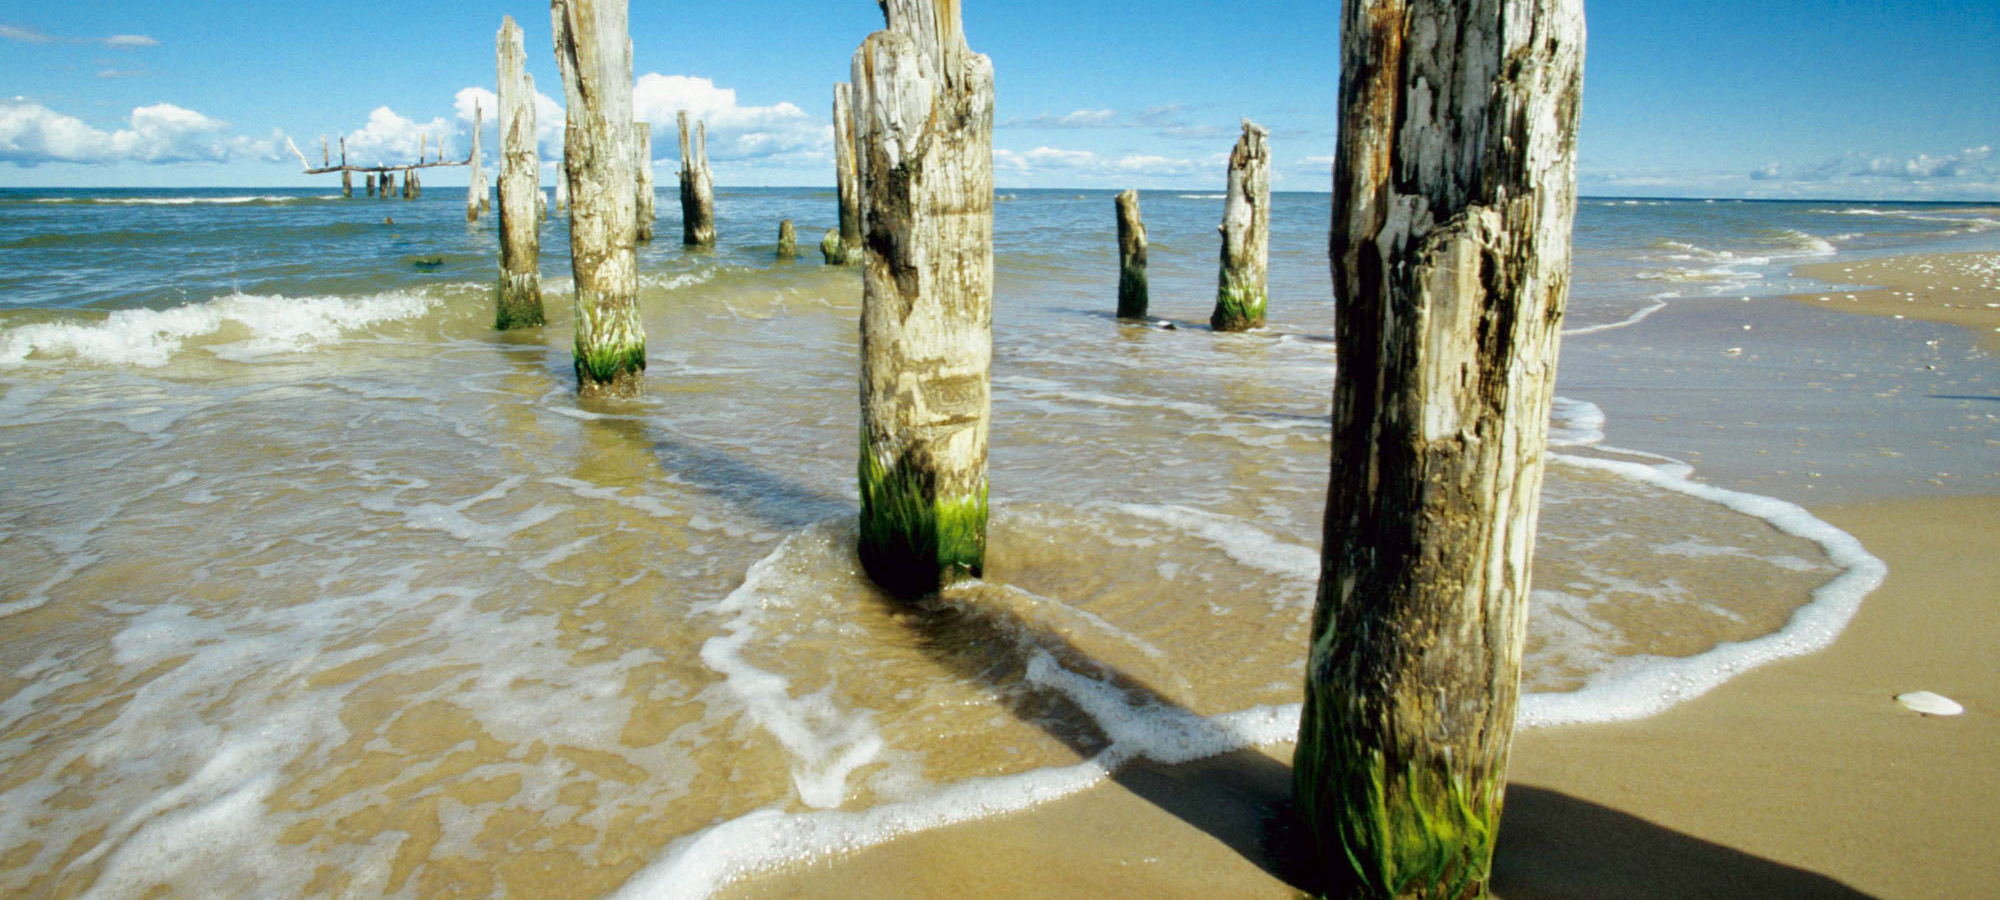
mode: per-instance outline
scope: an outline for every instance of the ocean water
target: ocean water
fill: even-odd
[[[571,376],[566,230],[557,217],[542,232],[551,326],[537,333],[492,332],[493,219],[467,227],[456,188],[417,201],[345,199],[320,191],[0,191],[0,890],[24,896],[703,897],[741,875],[1077,791],[1129,759],[1182,760],[1290,737],[1295,727],[1326,482],[1332,357],[1326,195],[1282,194],[1274,200],[1270,327],[1247,335],[1210,333],[1219,194],[1145,192],[1155,323],[1119,323],[1111,192],[1003,191],[997,199],[991,545],[987,577],[913,610],[873,592],[854,558],[858,274],[773,256],[778,220],[793,218],[806,245],[834,221],[830,190],[720,190],[717,251],[684,252],[670,195],[640,260],[650,368],[641,401],[579,405]],[[1578,212],[1575,276],[1536,569],[1524,714],[1529,726],[1647,716],[1762,661],[1823,647],[1884,574],[1881,562],[1798,504],[1909,492],[1994,489],[1991,362],[1967,336],[1942,330],[1914,357],[1881,331],[1932,327],[1847,318],[1780,300],[1791,264],[1839,257],[2000,248],[2000,209],[1965,206],[1584,200]]]

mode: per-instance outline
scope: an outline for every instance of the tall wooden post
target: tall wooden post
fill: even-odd
[[[852,59],[852,75],[863,256],[859,559],[876,583],[898,597],[916,597],[982,571],[986,540],[992,296],[992,175],[993,73],[989,58],[969,50],[962,32],[958,0],[884,0],[887,28],[868,36]]]
[[[823,254],[829,264],[848,265],[859,264],[861,260],[860,187],[856,170],[852,100],[852,85],[845,83],[836,83],[833,110],[834,140],[839,213],[837,239],[833,243],[833,253],[826,253],[826,242],[821,243]]]
[[[1243,133],[1232,152],[1228,168],[1224,216],[1219,229],[1222,235],[1217,301],[1210,324],[1216,331],[1241,331],[1259,327],[1265,323],[1270,201],[1268,131],[1246,119],[1242,120]]]
[[[1120,261],[1120,275],[1117,297],[1119,318],[1144,318],[1148,313],[1149,297],[1146,269],[1148,243],[1145,228],[1141,220],[1136,189],[1128,189],[1118,194],[1115,200]]]
[[[1500,814],[1517,697],[1547,424],[1567,288],[1584,28],[1582,0],[1345,0],[1331,243],[1338,366],[1333,403],[1333,464],[1303,712],[1294,768],[1296,800],[1332,896],[1460,898],[1484,894]]]
[[[367,174],[366,179],[366,188],[367,196],[371,198],[376,196],[378,178],[377,174],[372,172]]]
[[[556,211],[565,212],[569,206],[568,183],[566,172],[567,166],[565,161],[559,168],[554,191],[554,199]]]
[[[795,229],[791,219],[781,220],[778,237],[777,257],[782,260],[794,259],[797,254]]]
[[[353,195],[353,185],[352,172],[344,169],[341,173],[341,185],[343,198],[351,199]]]
[[[378,197],[382,199],[390,199],[395,193],[393,172],[386,170],[380,173],[380,181]]]
[[[470,171],[467,198],[466,217],[467,223],[476,223],[481,209],[481,202],[485,188],[481,142],[483,126],[483,110],[475,103],[475,125],[472,131],[472,147],[470,157]]]
[[[633,125],[633,141],[635,149],[636,184],[636,236],[639,241],[650,242],[654,237],[655,206],[655,185],[652,160],[650,123],[636,121]]]
[[[570,193],[571,257],[575,283],[575,323],[574,366],[582,396],[637,396],[646,364],[643,325],[638,313],[635,242],[635,195],[630,142],[632,67],[627,25],[628,0],[551,0],[555,47],[564,82],[567,113],[564,165]]]
[[[500,277],[496,293],[496,328],[539,327],[546,321],[539,281],[539,228],[541,216],[540,161],[536,143],[535,92],[532,78],[525,69],[524,32],[510,16],[504,16],[496,46],[500,149],[499,196]]]
[[[677,112],[681,164],[679,182],[683,220],[684,245],[700,247],[713,247],[715,240],[713,191],[705,145],[705,122],[698,122],[691,143],[686,110]]]

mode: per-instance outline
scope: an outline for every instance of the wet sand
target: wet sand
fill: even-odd
[[[1890,575],[1831,649],[1771,664],[1658,716],[1635,722],[1520,731],[1493,887],[1502,898],[1700,897],[1965,898],[1990,890],[1992,848],[2000,845],[2000,782],[1990,770],[2000,755],[2000,677],[1990,650],[1999,643],[2000,497],[1965,497],[1821,508],[1814,513],[1853,534],[1890,565]],[[1279,834],[1289,788],[1289,746],[1171,767],[1139,766],[1091,790],[1014,815],[913,834],[848,856],[806,864],[739,883],[722,896],[750,898],[891,898],[1294,897]],[[1968,711],[1956,718],[1927,718],[1900,708],[1893,695],[1923,688],[1957,699]]]
[[[1790,299],[1838,311],[1894,318],[1906,318],[1957,325],[1979,333],[1982,348],[2000,354],[2000,253],[1985,252],[1896,257],[1852,262],[1833,262],[1797,267],[1795,275],[1841,285],[1877,285],[1878,290],[1828,291],[1793,295]]]

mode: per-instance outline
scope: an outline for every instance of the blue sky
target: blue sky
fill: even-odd
[[[345,135],[356,162],[413,159],[420,132],[463,155],[474,102],[491,111],[495,32],[504,13],[521,21],[538,91],[559,98],[545,4],[414,1],[376,11],[223,0],[196,4],[108,0],[87,4],[13,2],[0,9],[0,186],[310,186],[331,180],[301,176],[284,136],[316,156],[320,135]],[[1590,30],[1579,175],[1584,193],[1600,195],[2000,200],[2000,0],[1813,0],[1599,1],[1586,4]],[[1271,128],[1278,190],[1326,190],[1334,143],[1339,5],[1331,2],[1228,3],[1167,0],[1146,5],[969,0],[964,18],[970,44],[993,58],[997,82],[996,179],[1002,187],[1220,188],[1225,157],[1244,116]],[[811,3],[636,3],[632,11],[637,107],[655,123],[660,175],[673,173],[672,110],[687,107],[708,118],[717,182],[724,185],[831,184],[830,85],[846,78],[852,50],[881,21],[873,0],[823,0]],[[544,103],[544,153],[559,150],[559,105]],[[434,185],[463,184],[460,169],[433,176]]]

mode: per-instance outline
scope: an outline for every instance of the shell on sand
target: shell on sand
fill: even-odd
[[[1925,715],[1946,716],[1960,715],[1964,710],[1961,704],[1938,694],[1928,691],[1916,691],[1896,695],[1895,700],[1901,705],[1911,710]]]

